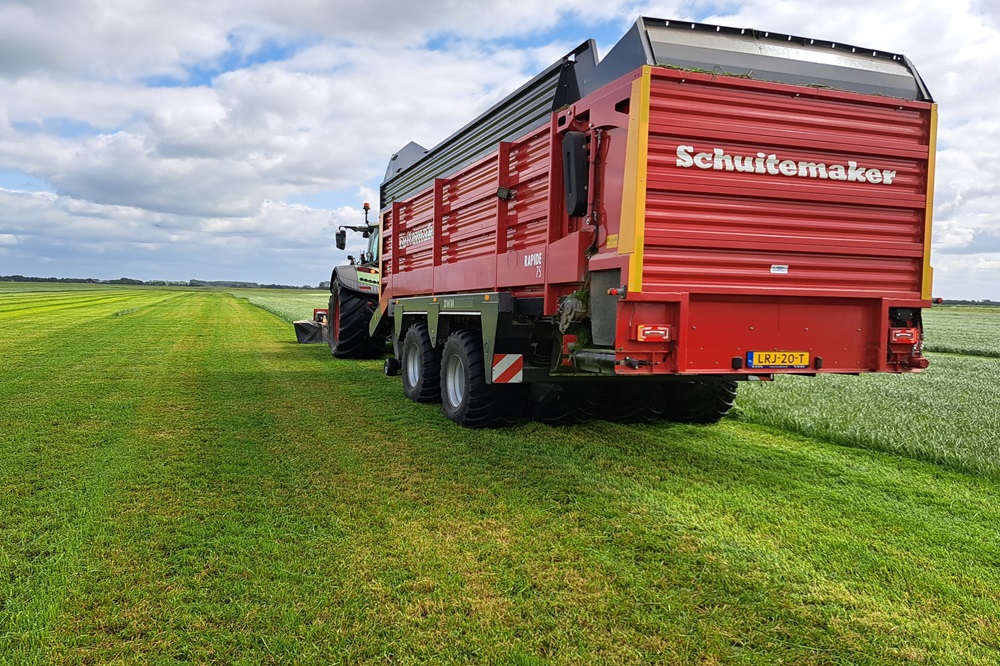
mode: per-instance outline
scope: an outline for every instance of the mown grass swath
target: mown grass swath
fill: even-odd
[[[35,296],[64,308],[5,319],[0,337],[4,377],[0,389],[0,662],[15,664],[86,663],[467,663],[552,664],[741,663],[991,664],[1000,659],[1000,581],[995,546],[1000,540],[1000,492],[995,481],[884,453],[841,447],[733,419],[711,427],[595,423],[558,429],[531,423],[487,433],[462,429],[441,417],[436,407],[405,400],[397,378],[384,378],[377,362],[337,361],[323,345],[297,345],[288,323],[221,292],[107,291],[114,303],[81,291],[77,308],[59,292]],[[13,302],[0,294],[0,318]]]

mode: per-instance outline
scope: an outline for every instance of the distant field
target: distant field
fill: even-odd
[[[337,361],[323,345],[297,345],[289,323],[221,291],[113,288],[9,291],[0,292],[0,664],[420,664],[1000,664],[1000,568],[1000,483],[987,466],[970,475],[950,469],[991,436],[956,404],[963,395],[995,400],[992,360],[936,354],[931,369],[919,376],[842,378],[777,382],[740,395],[743,416],[712,426],[589,424],[555,429],[533,423],[494,432],[465,431],[441,417],[436,406],[411,403],[376,362]],[[822,399],[828,425],[814,438],[742,420],[769,400],[808,425],[819,419],[806,391]],[[941,466],[857,447],[883,448],[899,435],[946,445],[949,431],[961,446]],[[907,431],[877,408],[879,403],[922,425]],[[830,444],[840,435],[863,438],[846,447]]]
[[[8,293],[39,292],[85,291],[117,289],[122,287],[108,285],[81,283],[24,282],[12,282],[0,281],[0,294]],[[132,289],[147,289],[147,287],[134,287],[128,286]],[[162,290],[162,287],[149,287],[148,289]]]

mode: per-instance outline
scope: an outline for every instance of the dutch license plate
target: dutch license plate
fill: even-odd
[[[747,355],[747,366],[750,368],[807,368],[810,363],[810,354],[806,352],[778,351],[750,351]]]

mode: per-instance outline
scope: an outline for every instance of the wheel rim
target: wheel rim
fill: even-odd
[[[457,356],[452,356],[448,361],[445,375],[446,377],[446,397],[452,407],[456,408],[460,405],[465,394],[466,383],[465,370],[461,359]]]
[[[420,355],[419,350],[416,345],[410,345],[405,349],[404,363],[406,378],[409,385],[415,387],[419,385],[421,372],[420,363]]]

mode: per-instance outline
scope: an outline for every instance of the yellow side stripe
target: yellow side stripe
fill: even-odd
[[[934,197],[934,185],[936,165],[936,156],[938,113],[938,105],[932,103],[930,117],[930,131],[928,152],[927,181],[926,185],[927,193],[925,219],[922,297],[926,301],[932,298],[933,269],[930,262]]]
[[[622,207],[618,254],[631,254],[628,279],[628,291],[633,293],[642,291],[642,277],[648,158],[651,82],[651,67],[645,66],[641,77],[632,83],[625,167]]]

